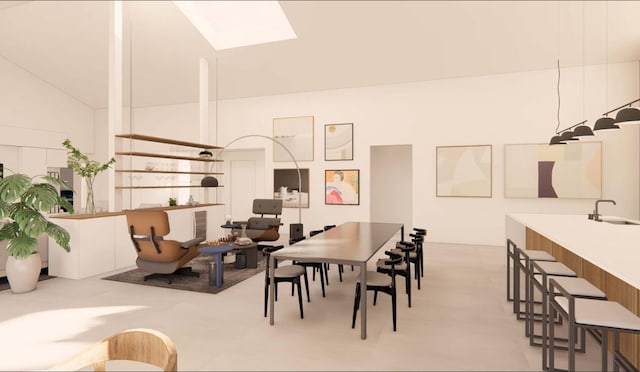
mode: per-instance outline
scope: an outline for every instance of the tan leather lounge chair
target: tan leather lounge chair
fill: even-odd
[[[174,240],[165,240],[164,237],[170,233],[169,221],[167,213],[161,210],[130,210],[125,212],[130,236],[138,255],[136,262],[139,269],[152,273],[144,277],[145,281],[152,278],[161,277],[166,277],[171,284],[174,275],[178,274],[194,276],[199,276],[199,274],[191,271],[191,267],[182,267],[199,254],[198,249],[199,244],[206,239],[202,237],[198,237],[186,242],[181,242]]]

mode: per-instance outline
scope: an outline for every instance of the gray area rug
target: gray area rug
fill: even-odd
[[[199,278],[190,276],[178,275],[174,276],[172,283],[168,284],[167,278],[155,278],[144,281],[142,278],[150,273],[136,269],[111,276],[102,279],[129,283],[134,284],[201,292],[216,294],[222,291],[253,276],[264,272],[266,261],[259,251],[258,256],[257,268],[236,269],[234,263],[224,264],[223,286],[219,288],[214,285],[209,285],[209,276],[208,265],[215,259],[211,256],[200,256],[195,258],[186,265],[192,267],[192,270],[200,274]],[[215,271],[211,274],[215,275]]]

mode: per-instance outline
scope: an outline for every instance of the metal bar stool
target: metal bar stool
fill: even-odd
[[[554,278],[549,279],[549,292],[554,294],[550,296],[550,314],[552,318],[559,315],[566,319],[568,324],[569,353],[568,358],[568,371],[575,372],[575,334],[578,327],[600,331],[602,335],[601,352],[602,357],[601,364],[602,371],[608,371],[608,332],[613,332],[614,339],[613,362],[614,371],[618,371],[620,366],[628,370],[636,370],[620,352],[619,345],[619,336],[621,332],[640,334],[640,318],[617,302],[578,298],[572,295]],[[555,352],[557,348],[554,341],[555,325],[550,321],[549,326],[549,371],[557,371],[555,364]]]
[[[530,261],[529,277],[528,280],[530,288],[529,292],[530,298],[527,299],[527,310],[529,315],[527,318],[530,346],[542,346],[542,370],[547,370],[548,366],[547,360],[548,352],[548,339],[547,335],[548,323],[551,321],[548,316],[549,287],[548,284],[549,279],[553,279],[564,287],[574,297],[595,299],[598,300],[606,300],[606,294],[586,280],[587,279],[568,276],[555,276],[548,273],[543,267],[546,264],[553,264],[555,263]],[[542,312],[541,316],[542,328],[542,335],[535,335],[533,324],[534,320],[533,315],[533,307],[532,300],[534,296],[534,288],[537,288],[542,293]],[[581,338],[579,351],[584,352],[586,347],[585,329],[581,329]],[[560,338],[556,337],[554,341],[568,341],[568,339]],[[534,339],[541,339],[540,343],[536,343]]]
[[[526,312],[521,310],[520,304],[522,300],[520,296],[520,270],[526,270],[525,258],[519,257],[516,244],[512,240],[507,239],[506,249],[507,269],[507,301],[513,301],[513,311],[519,321],[525,319]],[[545,251],[520,249],[521,251],[526,253],[530,260],[537,261],[544,261],[553,262],[557,260],[554,257]],[[511,275],[513,275],[513,288],[511,288]],[[510,297],[510,293],[513,293],[513,297]],[[513,271],[511,268],[513,265]]]

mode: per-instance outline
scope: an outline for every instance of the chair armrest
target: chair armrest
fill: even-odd
[[[200,237],[199,238],[195,238],[188,241],[182,242],[180,243],[180,247],[184,249],[187,249],[198,245],[207,239]]]

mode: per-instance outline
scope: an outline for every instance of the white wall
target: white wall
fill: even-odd
[[[556,128],[557,98],[556,94],[557,70],[539,71],[362,88],[334,90],[231,100],[219,102],[219,145],[242,135],[252,134],[272,135],[272,118],[279,117],[315,115],[315,154],[313,162],[300,162],[300,167],[311,168],[310,208],[302,211],[306,231],[328,223],[339,223],[351,220],[367,221],[370,215],[369,192],[370,145],[413,144],[413,175],[414,225],[429,228],[429,241],[503,245],[504,233],[504,214],[511,212],[574,213],[587,215],[593,208],[594,200],[555,199],[504,199],[503,194],[503,145],[521,143],[547,143]],[[561,130],[587,118],[592,124],[604,111],[637,98],[639,93],[638,63],[610,65],[608,74],[603,66],[563,69],[561,84]],[[493,144],[493,198],[435,198],[435,148],[439,145],[466,145],[471,144]],[[603,141],[603,197],[614,199],[619,203],[616,207],[603,206],[603,213],[638,218],[638,128],[630,128],[597,137]],[[324,169],[337,167],[361,169],[361,206],[324,206]],[[323,162],[323,124],[354,122],[354,161]],[[272,146],[259,139],[248,139],[234,147],[265,147],[266,170],[273,169]],[[296,221],[296,210],[286,210],[283,216],[285,224]],[[266,171],[265,184],[272,184],[272,172]]]
[[[68,95],[0,56],[0,116],[2,120],[1,125],[15,127],[35,129],[39,131],[61,133],[72,141],[75,146],[80,148],[87,153],[92,153],[94,148],[93,137],[94,110],[90,107]]]

